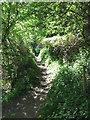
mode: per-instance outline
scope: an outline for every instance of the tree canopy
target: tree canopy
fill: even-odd
[[[56,118],[59,117],[62,119],[67,119],[73,118],[78,120],[88,118],[87,107],[90,107],[90,103],[86,104],[90,99],[90,98],[83,94],[82,89],[84,89],[84,93],[86,91],[85,87],[87,87],[87,93],[89,96],[89,92],[90,80],[89,82],[90,64],[89,62],[90,58],[90,2],[7,2],[3,2],[2,5],[2,66],[3,70],[2,77],[3,80],[1,81],[3,86],[6,84],[7,86],[7,95],[4,91],[3,96],[3,101],[8,101],[9,97],[19,96],[22,92],[26,90],[31,89],[41,82],[39,76],[38,78],[40,72],[38,68],[35,56],[40,56],[42,62],[47,66],[52,68],[53,71],[54,67],[59,70],[55,73],[56,76],[53,81],[49,92],[46,101],[45,105],[42,106],[39,117],[43,117],[47,116],[48,118],[52,117]],[[84,88],[82,88],[82,74],[84,77],[84,82],[88,80],[87,86],[83,83]],[[84,67],[85,66],[86,73],[85,74]],[[53,68],[53,63],[55,65]],[[72,105],[74,101],[74,106]],[[78,108],[78,103],[80,105]],[[59,98],[61,98],[60,100],[59,102]],[[4,86],[3,89],[5,90]],[[70,93],[68,92],[73,91]],[[86,79],[85,77],[86,74]],[[79,94],[80,91],[80,96]]]

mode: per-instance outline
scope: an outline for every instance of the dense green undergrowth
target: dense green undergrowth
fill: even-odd
[[[54,79],[52,83],[45,103],[41,106],[40,115],[43,119],[47,117],[47,119],[54,118],[65,120],[73,119],[78,120],[82,120],[87,119],[88,115],[87,116],[89,110],[87,110],[88,105],[90,109],[90,102],[90,97],[87,97],[84,93],[85,91],[90,96],[90,81],[89,75],[90,73],[90,47],[89,49],[90,41],[90,2],[82,3],[84,2],[69,2],[50,2],[46,3],[39,2],[41,3],[35,2],[37,3],[31,2],[30,3],[24,2],[3,2],[2,5],[2,50],[0,50],[2,54],[2,78],[1,83],[2,81],[3,95],[3,101],[5,102],[18,97],[22,94],[28,89],[30,89],[35,85],[39,84],[39,78],[38,80],[39,71],[35,59],[33,52],[37,57],[38,53],[41,59],[52,73]],[[84,82],[86,80],[87,84],[86,86]],[[85,86],[87,89],[84,90]]]
[[[48,94],[45,102],[41,107],[40,112],[40,116],[38,117],[50,119],[51,118],[55,118],[63,120],[63,119],[67,120],[72,119],[79,120],[83,120],[88,118],[88,101],[84,94],[83,87],[83,67],[82,69],[83,64],[87,64],[88,67],[86,68],[90,67],[90,66],[84,55],[86,54],[81,52],[78,56],[76,60],[72,63],[68,64],[68,63],[64,61],[65,62],[63,65],[61,60],[56,58],[56,61],[55,58],[53,60],[53,55],[51,58],[49,50],[47,48],[43,48],[40,53],[40,55],[39,55],[42,61],[45,62],[46,66],[50,67],[52,71],[56,68],[56,72],[52,72],[56,74],[55,75],[54,79],[52,82],[51,87]],[[88,72],[86,75],[88,80]],[[54,62],[54,67],[53,65]]]
[[[35,58],[33,54],[31,53],[26,54],[28,55],[22,56],[22,61],[18,61],[18,73],[16,73],[17,75],[17,77],[13,77],[12,81],[9,80],[10,84],[11,86],[12,84],[13,89],[9,88],[8,87],[8,83],[3,82],[3,79],[2,82],[1,80],[2,84],[4,91],[2,95],[3,101],[4,102],[6,102],[10,100],[15,99],[26,92],[26,91],[31,89],[35,86],[39,84],[40,81],[39,80],[37,76],[39,76],[39,72]],[[13,80],[13,84],[12,82]]]

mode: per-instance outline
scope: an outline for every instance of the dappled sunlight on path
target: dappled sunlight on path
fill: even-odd
[[[39,77],[40,81],[40,85],[35,87],[31,90],[27,91],[27,93],[26,94],[21,96],[18,98],[17,99],[5,104],[3,104],[3,118],[37,118],[39,113],[38,113],[40,106],[44,101],[47,95],[48,91],[50,87],[50,82],[51,84],[52,78],[50,76],[51,73],[50,72],[44,64],[42,64],[39,57],[36,57],[37,62],[38,66],[38,67],[40,70],[40,75]]]

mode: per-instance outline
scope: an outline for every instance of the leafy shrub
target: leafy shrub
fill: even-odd
[[[45,62],[46,66],[50,65],[52,62],[52,60],[50,56],[49,55]]]
[[[88,118],[87,117],[87,113],[88,115],[87,111],[88,107],[87,108],[88,104],[87,101],[83,94],[82,87],[81,79],[81,75],[79,69],[78,71],[70,67],[69,69],[67,66],[62,66],[59,71],[58,74],[53,81],[52,84],[51,88],[49,92],[45,103],[41,106],[40,115],[42,118],[46,118],[47,115],[47,118],[55,118],[59,119],[58,118],[62,120],[65,119],[65,120],[74,119],[80,120]]]
[[[43,48],[43,50],[42,48],[39,55],[42,61],[45,62],[45,61],[48,57],[48,49],[47,48]]]
[[[7,93],[3,93],[3,102],[7,102],[7,101],[12,99],[15,98],[23,93],[28,89],[32,89],[33,86],[38,85],[40,81],[39,80],[37,77],[39,75],[39,71],[37,65],[34,55],[30,53],[26,53],[28,54],[24,56],[22,56],[21,62],[20,60],[17,64],[17,76],[12,78],[11,83],[11,87],[12,87],[11,91],[10,91]]]

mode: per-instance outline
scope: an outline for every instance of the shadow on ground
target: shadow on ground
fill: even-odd
[[[41,104],[44,102],[48,92],[50,85],[50,84],[52,80],[48,75],[49,74],[50,74],[47,69],[44,65],[45,64],[41,64],[40,58],[36,57],[37,63],[39,68],[41,72],[39,77],[40,81],[40,85],[34,88],[33,89],[33,90],[26,91],[28,92],[25,95],[21,96],[15,100],[12,101],[8,103],[2,105],[2,114],[3,118],[37,118],[39,114],[38,112]]]

